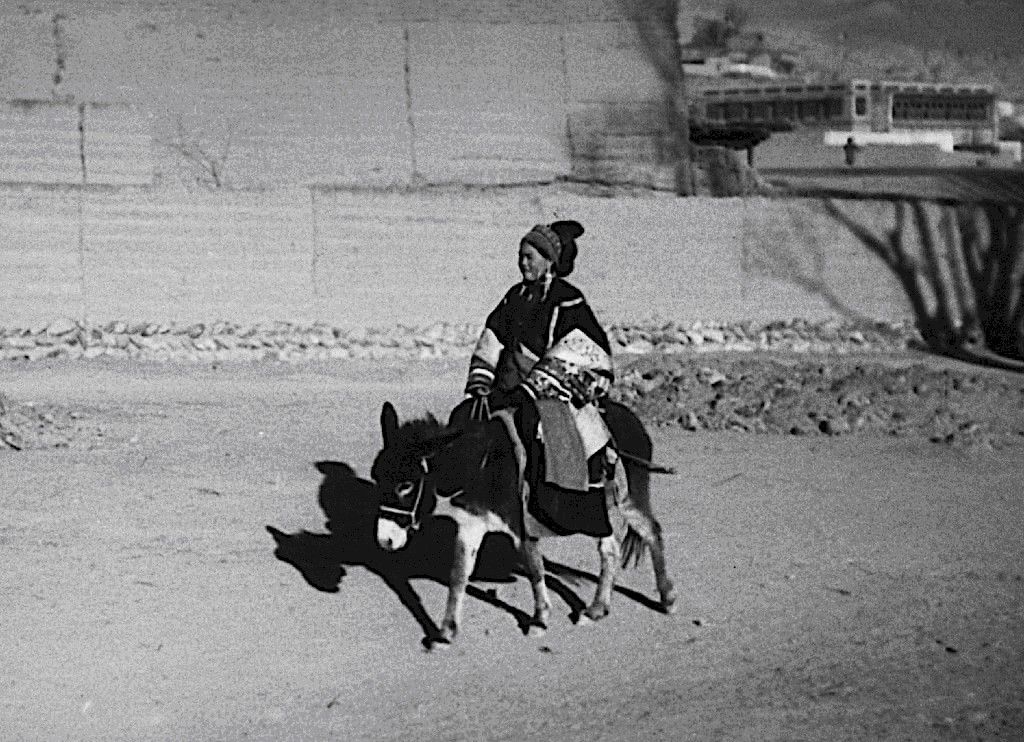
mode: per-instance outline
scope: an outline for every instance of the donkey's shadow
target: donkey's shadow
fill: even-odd
[[[456,532],[455,524],[446,518],[428,518],[404,550],[386,553],[375,543],[378,497],[373,483],[358,477],[352,467],[342,462],[322,461],[315,464],[323,479],[319,488],[319,504],[326,516],[326,534],[302,530],[289,535],[270,525],[265,527],[276,543],[274,556],[297,569],[311,587],[324,592],[337,593],[349,567],[362,567],[376,575],[390,588],[409,611],[424,632],[424,644],[428,645],[440,635],[439,628],[427,612],[411,581],[417,579],[426,579],[447,587],[452,565]],[[472,579],[477,583],[509,583],[526,574],[519,554],[508,537],[498,536],[484,539]],[[546,585],[569,605],[571,621],[577,620],[587,604],[565,583],[597,582],[596,575],[546,560]],[[495,588],[482,588],[478,584],[469,586],[466,594],[511,614],[524,634],[530,629],[531,617],[528,613],[500,599]],[[661,609],[643,594],[617,586],[616,591],[655,610]]]

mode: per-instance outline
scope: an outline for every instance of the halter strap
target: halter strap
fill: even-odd
[[[416,516],[425,491],[427,479],[430,475],[428,457],[423,457],[420,462],[423,473],[418,482],[417,494],[411,508],[407,509],[392,506],[382,505],[378,506],[378,512],[404,516],[409,518],[409,525],[404,529],[415,531],[421,527],[422,521]],[[464,487],[445,495],[448,498],[454,497],[464,492]],[[435,497],[441,496],[437,493],[435,485],[433,488]]]
[[[384,505],[378,507],[379,512],[389,513],[409,517],[410,523],[406,530],[419,530],[421,523],[416,514],[422,499],[425,488],[426,479],[429,474],[429,469],[427,463],[427,459],[425,457],[421,459],[421,467],[424,475],[419,478],[417,492],[416,496],[411,508],[407,510],[402,508]]]

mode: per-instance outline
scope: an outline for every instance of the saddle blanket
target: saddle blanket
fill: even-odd
[[[588,492],[586,467],[581,443],[574,427],[567,431],[568,435],[552,435],[551,431],[554,425],[575,425],[571,414],[548,428],[548,440],[575,440],[575,448],[558,453],[568,462],[571,455],[578,464],[579,470],[572,481],[575,487],[567,488],[548,482],[540,483],[536,491],[532,491],[525,481],[526,451],[510,413],[501,410],[494,415],[504,422],[515,447],[526,514],[526,531],[531,536],[585,534],[599,537],[611,535],[613,531],[609,518],[609,509],[617,504],[608,498],[604,489]],[[550,467],[551,453],[545,444],[546,465]],[[542,424],[553,419],[542,417]],[[559,402],[554,402],[562,407],[567,407]],[[546,479],[551,479],[549,470]]]
[[[542,399],[536,402],[540,420],[540,436],[543,443],[545,481],[553,485],[568,490],[586,490],[589,484],[586,460],[586,454],[573,412],[568,405],[558,400]]]
[[[563,489],[548,483],[541,483],[536,492],[532,492],[526,505],[529,514],[553,533],[559,535],[583,534],[598,537],[613,535],[613,531],[608,512],[609,506],[614,504],[608,502],[604,488],[593,491],[580,491]]]

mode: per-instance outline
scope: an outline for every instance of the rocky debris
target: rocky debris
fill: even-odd
[[[608,330],[619,374],[612,393],[654,425],[677,425],[691,432],[715,430],[837,437],[858,434],[923,437],[938,443],[970,446],[1024,443],[1024,381],[1014,382],[1017,377],[894,361],[891,355],[921,342],[913,328],[903,324],[812,322],[799,319],[762,325],[751,323],[681,323],[612,325]],[[266,322],[247,325],[228,322],[171,323],[114,321],[102,325],[62,319],[28,328],[0,328],[0,360],[87,359],[109,357],[158,362],[262,361],[299,362],[339,359],[422,359],[468,356],[479,335],[480,326],[436,322],[426,327],[340,328],[321,323]],[[0,398],[0,449],[60,446],[79,438],[74,420]]]
[[[85,430],[80,414],[54,408],[37,409],[35,405],[16,403],[0,393],[0,451],[70,447],[75,441],[82,441]],[[92,438],[98,434],[91,430],[85,437]]]
[[[734,431],[783,434],[841,436],[856,434],[925,438],[937,443],[995,446],[1024,443],[1024,377],[970,369],[933,367],[922,363],[865,360],[865,356],[839,356],[817,357],[795,354],[776,358],[752,357],[745,354],[721,353],[708,355],[644,356],[623,367],[612,395],[633,408],[642,418],[657,425],[677,425],[689,431]]]
[[[912,329],[898,324],[851,325],[833,321],[817,323],[796,320],[765,325],[681,323],[620,325],[609,328],[619,374],[612,393],[653,425],[677,425],[688,431],[732,431],[838,437],[850,435],[918,436],[938,443],[967,446],[1024,443],[1024,377],[964,368],[913,363],[899,353],[920,340]],[[158,362],[258,361],[299,362],[336,359],[377,359],[467,357],[478,336],[479,326],[440,323],[419,327],[341,329],[324,324],[270,323],[164,323],[116,321],[101,325],[61,320],[24,329],[0,329],[0,360],[86,359],[110,356]],[[14,404],[0,396],[0,449],[60,446],[88,437],[72,415]]]
[[[476,343],[481,327],[469,324],[435,323],[425,327],[343,328],[322,323],[264,322],[249,325],[224,321],[188,323],[130,322],[121,320],[100,324],[63,319],[26,328],[0,328],[0,360],[36,361],[57,358],[127,357],[148,361],[246,361],[267,360],[293,362],[356,358],[431,358],[466,355]],[[902,350],[919,339],[913,327],[897,323],[853,324],[831,320],[817,323],[797,319],[761,325],[750,323],[653,323],[612,325],[608,332],[615,355],[666,354],[713,351],[784,350],[794,352],[846,352]]]

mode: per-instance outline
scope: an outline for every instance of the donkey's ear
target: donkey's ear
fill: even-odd
[[[381,422],[382,436],[385,446],[389,445],[389,441],[393,440],[398,428],[398,418],[397,413],[393,405],[389,402],[385,402],[382,408],[381,415]]]

